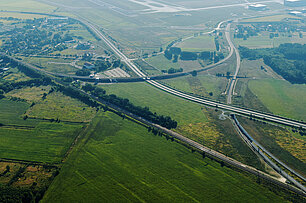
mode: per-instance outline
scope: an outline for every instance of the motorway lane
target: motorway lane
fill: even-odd
[[[220,108],[226,110],[234,112],[239,114],[250,115],[257,118],[277,123],[296,127],[306,129],[306,123],[301,122],[273,115],[262,113],[255,111],[237,107],[224,104],[200,98],[186,94],[165,86],[155,81],[151,80],[141,71],[138,68],[133,62],[133,61],[129,59],[114,45],[99,31],[96,27],[89,23],[86,19],[82,18],[82,22],[88,26],[107,44],[122,61],[126,63],[129,68],[133,71],[140,77],[143,77],[146,81],[148,83],[155,87],[172,94],[178,96],[182,98],[202,104]],[[231,49],[231,53],[234,52],[234,49]]]

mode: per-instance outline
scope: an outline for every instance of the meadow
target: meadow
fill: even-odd
[[[207,121],[205,114],[201,111],[201,106],[168,94],[156,89],[153,87],[145,83],[125,83],[121,84],[102,85],[101,87],[106,90],[107,94],[114,94],[120,97],[127,98],[134,104],[140,106],[144,107],[145,106],[149,107],[152,112],[155,112],[160,115],[170,116],[173,119],[177,121],[179,125],[184,125],[192,123],[203,122]]]
[[[181,42],[176,46],[179,47],[183,50],[182,51],[198,52],[205,51],[215,51],[216,49],[215,43],[214,41],[214,37],[209,35],[199,35],[201,36],[194,37]]]
[[[306,120],[306,111],[305,107],[306,95],[306,85],[295,85],[283,80],[269,79],[263,80],[253,80],[249,82],[248,86],[250,89],[260,100],[269,110],[275,114],[281,115],[287,117],[300,120]]]
[[[243,46],[254,49],[257,48],[272,48],[277,47],[281,44],[286,43],[302,43],[302,44],[306,43],[306,38],[300,38],[298,34],[299,33],[294,33],[292,37],[284,36],[276,37],[270,40],[269,33],[261,33],[257,36],[254,36],[247,39],[248,40],[238,39],[239,38],[234,39],[235,44],[236,44],[239,46]]]
[[[203,159],[201,155],[191,152],[184,146],[161,137],[148,133],[146,129],[111,113],[101,113],[92,123],[85,137],[75,149],[46,193],[42,202],[92,202],[97,200],[101,201],[120,202],[134,201],[139,202],[201,202],[205,201],[212,202],[218,202],[231,201],[242,202],[251,200],[283,202],[282,197],[276,195],[262,185],[255,183],[256,179],[226,167],[221,167],[220,164],[207,158]]]
[[[44,13],[42,12],[50,13],[56,9],[56,7],[55,7],[32,0],[2,0],[1,3],[1,10],[15,11],[32,12],[37,12]],[[31,18],[34,18],[34,16],[31,16]]]

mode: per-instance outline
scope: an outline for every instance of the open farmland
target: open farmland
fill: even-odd
[[[23,114],[30,105],[23,102],[10,101],[6,99],[2,99],[0,102],[1,115],[0,113],[0,123],[5,125],[0,127],[0,158],[42,162],[51,162],[51,163],[60,161],[70,146],[72,142],[82,127],[81,125],[57,123],[51,123],[48,121],[42,121],[29,119],[25,120],[23,118]]]
[[[63,167],[60,174],[51,185],[42,202],[85,201],[94,201],[98,199],[102,201],[177,201],[193,202],[210,201],[246,201],[252,198],[262,201],[275,201],[280,202],[285,201],[280,197],[275,195],[261,185],[256,184],[252,178],[225,167],[221,167],[218,163],[207,158],[203,160],[199,154],[193,154],[183,146],[147,132],[146,129],[110,113],[103,113],[96,118],[90,127],[85,138],[82,142],[82,146],[73,152],[69,160]]]

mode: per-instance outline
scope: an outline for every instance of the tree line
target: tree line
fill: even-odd
[[[170,117],[168,116],[159,115],[158,116],[156,112],[153,113],[148,107],[143,107],[137,106],[130,102],[128,99],[119,97],[113,94],[108,95],[105,90],[99,87],[90,84],[86,84],[81,88],[85,91],[101,99],[117,106],[125,110],[141,117],[149,121],[170,129],[178,127],[177,126],[177,122]]]
[[[250,60],[254,60],[258,59],[263,58],[264,63],[269,66],[277,73],[287,80],[292,83],[301,84],[306,84],[306,45],[299,44],[295,43],[296,44],[285,43],[276,48],[256,49],[248,49],[250,48],[240,46],[239,49],[242,57]]]

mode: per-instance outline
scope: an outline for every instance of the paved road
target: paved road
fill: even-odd
[[[237,76],[239,72],[241,64],[241,58],[238,50],[234,45],[231,39],[230,34],[231,34],[230,29],[231,24],[228,24],[225,32],[226,38],[229,45],[232,51],[235,51],[236,59],[236,69],[234,74],[232,78],[230,79],[228,87],[227,98],[227,104],[231,104],[232,102],[232,95],[234,91],[236,82],[237,82]]]
[[[305,182],[305,178],[301,175],[289,167],[278,159],[268,151],[261,145],[249,135],[245,129],[241,126],[237,119],[235,115],[233,115],[231,119],[234,126],[238,133],[242,138],[245,143],[249,146],[252,151],[258,155],[269,165],[278,173],[281,175],[297,187],[299,188],[306,193],[306,188],[283,170],[270,159],[272,159],[277,163],[285,168],[291,173],[295,175]]]
[[[196,97],[176,90],[161,84],[153,80],[149,80],[151,79],[141,71],[138,68],[133,62],[133,61],[129,59],[115,46],[111,42],[94,26],[88,22],[83,17],[82,21],[91,29],[111,48],[115,54],[119,56],[122,61],[126,63],[129,68],[138,76],[143,78],[148,83],[157,88],[169,93],[191,101],[202,104],[215,107],[222,109],[240,114],[246,115],[250,115],[254,117],[268,121],[274,122],[285,125],[306,129],[306,123],[289,119],[274,115],[260,112],[239,107],[228,105],[213,101],[201,98]],[[234,49],[234,47],[229,55],[230,57]],[[240,57],[239,60],[240,62]]]

